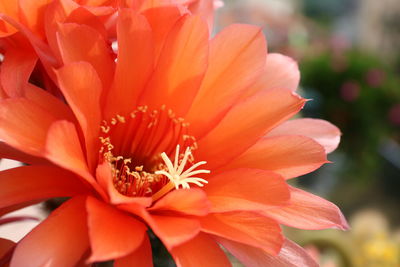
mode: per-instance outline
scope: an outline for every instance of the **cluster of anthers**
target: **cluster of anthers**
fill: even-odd
[[[183,120],[175,117],[171,110],[166,110],[164,106],[151,112],[143,105],[126,117],[117,115],[111,119],[109,124],[104,120],[101,129],[102,135],[99,137],[102,145],[100,151],[100,161],[106,160],[111,166],[114,186],[121,194],[131,197],[152,197],[155,201],[173,189],[189,189],[191,184],[201,187],[208,183],[204,178],[195,177],[199,174],[209,174],[210,170],[196,169],[207,163],[203,161],[195,163],[192,152],[197,146],[194,137],[187,134],[187,124]],[[183,154],[180,150],[180,145],[186,148]],[[174,154],[174,162],[168,157]]]

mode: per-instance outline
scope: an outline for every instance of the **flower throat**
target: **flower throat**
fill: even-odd
[[[208,181],[192,175],[210,172],[206,170],[193,170],[207,162],[195,162],[192,152],[198,148],[195,138],[188,134],[188,124],[181,118],[177,118],[174,113],[163,106],[157,110],[149,111],[147,106],[141,106],[127,116],[116,115],[108,121],[103,121],[100,138],[101,144],[100,155],[100,162],[108,161],[112,168],[113,185],[121,194],[131,197],[152,197],[156,199],[173,189],[190,188],[189,182],[201,186]],[[174,158],[173,164],[170,158]]]

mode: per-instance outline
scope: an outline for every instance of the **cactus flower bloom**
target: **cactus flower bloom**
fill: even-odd
[[[326,155],[337,147],[340,131],[326,121],[308,119],[288,120],[300,111],[306,101],[295,93],[299,80],[298,68],[293,60],[278,54],[268,54],[261,28],[247,25],[232,25],[210,39],[207,23],[200,17],[168,7],[174,19],[147,13],[143,14],[130,9],[119,9],[115,31],[118,44],[116,55],[98,24],[59,23],[55,36],[57,41],[48,50],[63,63],[49,70],[63,97],[59,98],[27,82],[22,82],[23,93],[17,97],[4,96],[0,103],[0,157],[20,160],[31,165],[0,172],[0,214],[53,197],[70,197],[17,244],[10,260],[10,266],[71,266],[113,260],[116,266],[152,266],[151,247],[147,231],[151,230],[164,244],[178,266],[231,266],[221,245],[247,266],[317,266],[303,249],[283,236],[280,225],[306,229],[347,228],[347,224],[339,209],[332,203],[287,184],[286,180],[311,172],[327,162]]]

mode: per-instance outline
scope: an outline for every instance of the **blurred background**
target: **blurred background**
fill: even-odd
[[[284,229],[290,237],[306,247],[320,262],[323,267],[343,266],[392,267],[400,266],[400,83],[400,4],[399,0],[235,0],[225,0],[225,6],[219,10],[216,20],[217,31],[230,24],[240,22],[261,25],[267,38],[269,52],[280,53],[291,56],[299,63],[301,74],[300,94],[304,97],[310,99],[302,113],[303,117],[323,118],[337,125],[342,131],[342,140],[338,150],[328,156],[334,164],[327,164],[314,173],[295,180],[296,185],[304,188],[332,201],[339,206],[350,222],[351,230],[347,232],[333,231],[295,231],[291,229]]]

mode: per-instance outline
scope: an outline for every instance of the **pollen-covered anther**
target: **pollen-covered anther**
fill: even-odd
[[[177,144],[175,156],[174,163],[173,165],[172,162],[169,158],[165,152],[161,153],[162,160],[163,159],[168,171],[162,170],[154,172],[156,174],[160,174],[164,175],[175,185],[175,189],[179,189],[179,185],[180,186],[185,189],[189,189],[190,188],[189,184],[192,183],[202,187],[203,185],[208,183],[208,181],[202,178],[194,177],[194,175],[203,174],[207,174],[211,172],[208,170],[195,170],[196,168],[207,163],[205,161],[201,161],[193,165],[189,168],[187,170],[183,171],[188,160],[190,156],[192,156],[190,148],[188,146],[185,152],[182,160],[179,164],[179,151],[180,147]]]
[[[192,153],[197,147],[196,139],[189,134],[188,124],[181,118],[177,117],[172,110],[168,109],[163,105],[158,109],[150,110],[146,105],[138,107],[128,114],[116,114],[107,120],[103,120],[99,137],[101,146],[99,152],[99,162],[108,161],[113,171],[113,183],[118,192],[128,197],[154,197],[155,200],[164,195],[174,188],[189,188],[190,183],[202,186],[206,181],[201,178],[193,177],[196,173],[207,173],[207,171],[195,171],[193,170],[204,163],[197,164],[191,171],[184,172],[183,168],[189,168],[195,163]],[[189,148],[186,154],[178,151],[178,164],[183,163],[181,172],[177,172],[180,167],[169,169],[164,162],[168,157],[174,153],[177,144]],[[162,170],[169,175],[155,173]],[[164,156],[160,155],[164,151]]]
[[[117,113],[116,117],[119,122],[123,123],[127,122],[126,121],[125,117],[118,114]]]

